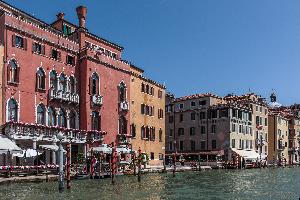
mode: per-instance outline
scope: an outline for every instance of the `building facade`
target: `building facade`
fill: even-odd
[[[132,138],[131,141],[133,150],[138,151],[139,147],[142,152],[148,155],[150,165],[162,165],[163,160],[165,152],[165,93],[165,88],[164,86],[144,77],[143,74],[143,70],[131,65],[131,72],[132,72],[130,85],[131,91],[130,103],[131,101],[130,110],[130,120],[131,134]]]

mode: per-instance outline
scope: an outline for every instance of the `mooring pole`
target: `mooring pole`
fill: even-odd
[[[67,189],[71,190],[69,189],[71,189],[71,184],[70,169],[70,163],[71,165],[70,160],[71,160],[70,155],[71,151],[70,150],[70,143],[67,143],[66,147],[67,153],[67,157],[66,155],[67,161],[67,167],[66,165],[67,169]]]
[[[141,165],[142,159],[141,150],[139,146],[138,153],[138,182],[141,182]]]
[[[199,153],[198,157],[199,169],[199,171],[201,171],[201,157]]]
[[[173,155],[173,177],[175,177],[176,167],[176,151]]]
[[[114,144],[114,142],[112,142],[112,163],[111,167],[112,177],[111,175],[112,181],[111,179],[113,186],[115,183],[115,179],[116,167],[116,163],[115,156],[116,148]]]

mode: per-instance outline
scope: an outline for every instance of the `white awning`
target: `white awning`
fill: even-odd
[[[50,145],[39,145],[39,149],[40,148],[44,150],[54,151],[58,151],[59,150],[59,146],[58,146],[54,144]],[[63,152],[67,152],[64,150],[63,148]]]
[[[98,152],[106,154],[111,154],[112,152],[112,148],[110,147],[106,144],[103,144],[97,147],[93,147],[89,150],[91,151],[92,148],[93,152]]]
[[[260,156],[255,150],[249,149],[243,150],[232,148],[232,152],[233,151],[242,157],[244,157],[246,159],[259,159],[260,157]]]
[[[0,138],[0,154],[7,154],[8,152],[12,154],[15,153],[22,153],[22,149],[15,144],[16,143],[12,141],[5,136],[3,135],[1,135]]]
[[[23,158],[21,157],[31,158],[29,157],[34,157],[38,155],[41,155],[41,153],[34,149],[26,149],[28,150],[24,150],[22,151],[24,152],[20,153],[13,154],[13,156]]]
[[[117,147],[117,151],[118,153],[129,154],[131,153],[131,148],[130,150],[127,146],[126,148],[126,145],[119,145],[121,146]]]

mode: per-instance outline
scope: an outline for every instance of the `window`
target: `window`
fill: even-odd
[[[195,135],[195,127],[190,127],[190,135]]]
[[[63,31],[64,35],[68,35],[72,33],[72,31],[71,27],[65,24],[63,24]]]
[[[8,101],[7,112],[7,117],[8,121],[10,121],[17,122],[18,120],[18,105],[15,99],[11,99]]]
[[[216,140],[212,140],[212,149],[216,149]]]
[[[146,129],[145,134],[146,132],[145,137],[148,141],[150,137],[150,129],[147,125],[146,127]]]
[[[181,112],[180,117],[180,122],[183,122],[183,114]]]
[[[69,128],[75,129],[76,127],[76,113],[73,111],[71,111],[69,115],[69,125],[70,127]]]
[[[170,137],[173,136],[173,129],[170,129],[169,131],[169,135]]]
[[[57,89],[57,75],[56,71],[52,70],[50,73],[50,88],[56,91]]]
[[[159,130],[159,142],[160,142],[164,141],[162,140],[163,134],[163,132],[161,128]]]
[[[141,85],[141,92],[145,92],[145,84],[143,82]]]
[[[158,119],[162,119],[163,117],[163,113],[164,115],[163,110],[164,109],[160,109],[159,107],[158,112]]]
[[[32,45],[32,52],[35,53],[43,55],[45,55],[45,46],[35,42],[33,42]]]
[[[205,126],[201,126],[200,129],[201,134],[205,134],[206,130],[205,132]]]
[[[184,135],[184,128],[178,128],[178,136],[183,135]]]
[[[228,117],[228,110],[226,109],[221,109],[219,112],[219,118],[226,117]]]
[[[134,139],[136,136],[136,125],[135,124],[131,124],[130,129],[131,135]]]
[[[48,126],[55,126],[56,124],[56,115],[55,110],[51,107],[49,107],[48,112]]]
[[[196,116],[195,118],[195,113],[191,113],[191,120],[195,120]]]
[[[126,94],[127,90],[126,86],[124,82],[121,82],[119,86],[119,98],[120,102],[125,102],[126,100]]]
[[[63,127],[67,128],[65,127],[67,127],[66,122],[66,117],[65,113],[62,109],[59,111],[58,118],[58,126]]]
[[[75,57],[70,55],[67,55],[66,60],[67,64],[71,65],[75,65]]]
[[[27,48],[27,41],[26,39],[22,37],[17,35],[13,35],[12,38],[12,45],[15,47],[21,48],[26,50]]]
[[[45,74],[43,69],[42,68],[38,68],[38,70],[36,74],[36,88],[39,90],[45,90]]]
[[[202,141],[201,140],[200,145],[201,150],[205,150],[206,148],[206,141]]]
[[[231,145],[233,149],[234,147],[235,149],[235,139],[232,139]]]
[[[171,142],[173,141],[169,142],[169,150],[172,150],[173,148],[173,142]]]
[[[184,148],[183,145],[183,141],[180,141],[180,145],[179,146],[181,147],[179,147],[182,152]]]
[[[119,134],[121,135],[125,134],[123,135],[127,135],[127,121],[125,117],[123,116],[122,115],[119,119]]]
[[[145,114],[145,105],[143,104],[141,104],[141,114]]]
[[[235,132],[236,132],[236,124],[233,123],[232,126],[232,130],[230,131]]]
[[[155,156],[154,157],[154,152],[150,152],[150,160],[154,160]]]
[[[66,92],[67,86],[67,81],[65,76],[62,72],[59,78],[59,88],[64,94]]]
[[[99,78],[98,74],[94,72],[91,77],[90,80],[90,92],[92,95],[96,95],[99,94]]]
[[[184,108],[184,104],[182,103],[180,104],[179,105],[179,109],[183,109]]]
[[[141,138],[143,141],[146,137],[145,132],[145,127],[143,125],[141,128]]]
[[[190,142],[191,147],[191,151],[195,151],[195,142],[196,141],[192,140]]]
[[[206,117],[205,112],[200,112],[200,120],[207,118]]]
[[[163,92],[160,90],[158,90],[158,98],[162,99],[160,98],[162,98]]]
[[[70,76],[69,81],[69,92],[73,94],[76,93],[75,84],[75,78],[72,76]]]
[[[155,141],[155,127],[150,127],[150,139],[151,141]]]
[[[10,60],[10,62],[9,62],[7,71],[8,73],[7,72],[8,77],[7,78],[8,82],[13,83],[18,83],[19,81],[19,68],[17,64],[16,60]]]
[[[45,125],[45,113],[46,115],[45,106],[43,104],[39,104],[37,107],[37,124],[40,124]]]
[[[235,118],[237,117],[237,110],[233,109],[232,110],[232,117]]]
[[[211,128],[211,133],[216,133],[216,125],[212,125]]]
[[[61,52],[55,49],[52,49],[51,52],[51,58],[56,60],[60,61],[61,57]]]
[[[146,85],[146,93],[149,94],[150,94],[149,87],[149,85]]]
[[[206,105],[206,100],[201,100],[203,101],[199,101],[199,105],[202,106]]]
[[[173,123],[174,121],[174,116],[169,116],[169,123]]]
[[[265,126],[268,126],[268,121],[267,123],[268,119],[266,117],[265,120]]]
[[[191,102],[191,107],[192,107],[196,106],[196,102],[194,101]]]

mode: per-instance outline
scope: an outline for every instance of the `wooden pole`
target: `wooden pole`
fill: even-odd
[[[136,160],[136,154],[137,153],[133,152],[133,159],[132,157],[133,161],[132,160],[133,164],[134,176],[136,176],[136,162],[135,164]]]
[[[141,150],[139,146],[138,153],[138,182],[141,182],[141,165],[142,159]]]
[[[67,153],[67,157],[66,155],[67,161],[67,167],[66,165],[67,173],[67,189],[69,189],[70,191],[71,187],[71,179],[70,175],[71,177],[70,169],[71,165],[70,160],[71,162],[71,156],[70,158],[71,154],[71,149],[70,151],[71,146],[70,148],[71,144],[69,143],[67,143],[66,147]]]
[[[116,166],[116,162],[115,158],[116,148],[114,144],[114,141],[112,144],[112,162],[111,167],[112,177],[111,175],[112,180],[111,180],[113,185],[115,184],[115,180]]]
[[[176,167],[176,151],[173,155],[173,177],[175,177]]]

